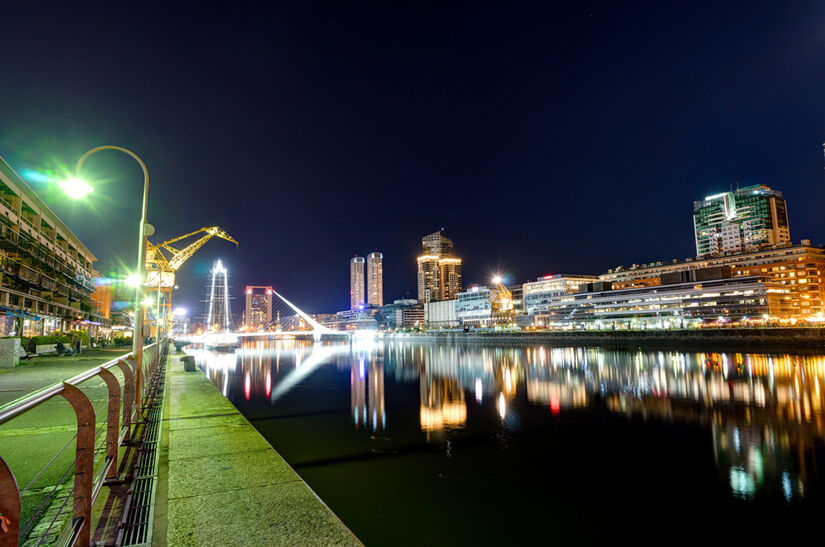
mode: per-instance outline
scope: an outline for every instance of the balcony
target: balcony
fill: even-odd
[[[0,215],[1,215],[9,219],[12,223],[17,224],[18,220],[18,216],[14,207],[5,197],[0,196]]]
[[[21,216],[20,219],[21,220],[20,227],[22,231],[27,232],[30,236],[36,240],[38,237],[39,231],[37,227],[29,220],[25,217]]]

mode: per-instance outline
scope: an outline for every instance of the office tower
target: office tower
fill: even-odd
[[[246,326],[256,329],[267,326],[272,320],[272,298],[273,290],[271,286],[247,286],[245,291],[246,301],[244,321]]]
[[[453,299],[461,290],[461,259],[455,256],[455,248],[453,242],[440,231],[422,237],[422,255],[417,258],[418,270],[418,300],[423,303]]]
[[[371,253],[367,257],[367,301],[369,305],[379,306],[383,306],[383,257],[382,253],[376,251]]]
[[[365,299],[365,262],[363,257],[354,256],[350,262],[350,278],[351,288],[350,292],[351,300],[351,309],[357,309],[365,304]]]
[[[697,254],[699,258],[734,252],[753,251],[763,246],[790,241],[786,203],[781,193],[763,185],[756,185],[706,197],[703,201],[694,201],[694,229]]]

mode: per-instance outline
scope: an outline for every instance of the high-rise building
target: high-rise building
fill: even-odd
[[[453,299],[461,290],[461,259],[455,256],[455,248],[453,242],[440,231],[422,237],[422,255],[417,258],[418,268],[418,300],[423,303]]]
[[[703,200],[694,202],[694,228],[697,254],[699,258],[733,252],[752,251],[764,246],[790,241],[786,203],[781,193],[763,185],[756,185],[710,196]]]
[[[367,301],[369,305],[383,306],[383,254],[377,251],[370,253],[367,257]]]
[[[363,257],[354,256],[350,262],[350,278],[351,288],[350,292],[351,300],[351,309],[357,309],[365,304],[365,261]]]
[[[273,290],[271,286],[247,286],[245,291],[246,301],[244,321],[246,326],[257,329],[268,325],[272,320],[272,298]]]

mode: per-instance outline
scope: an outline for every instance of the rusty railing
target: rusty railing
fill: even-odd
[[[118,455],[121,447],[129,444],[143,419],[142,410],[151,382],[139,380],[152,378],[163,357],[162,344],[155,343],[144,347],[142,371],[137,370],[134,355],[130,353],[97,366],[69,379],[25,396],[0,407],[0,426],[57,397],[62,397],[73,407],[77,424],[76,432],[69,443],[20,491],[14,473],[0,456],[0,547],[10,547],[31,539],[28,535],[58,491],[56,486],[25,524],[21,524],[21,494],[33,485],[71,444],[75,443],[75,460],[62,476],[60,484],[74,473],[74,484],[37,545],[44,541],[61,514],[68,501],[72,500],[70,521],[60,530],[59,538],[65,538],[65,545],[89,545],[92,531],[92,506],[105,483],[118,482]],[[77,386],[94,378],[101,378],[108,389],[108,403],[105,418],[98,428],[96,414],[103,412],[102,408],[96,412],[88,396]],[[95,470],[95,436],[105,426],[105,442],[102,447],[103,455]],[[115,366],[122,372],[123,386],[112,370]],[[136,390],[136,381],[143,384]],[[38,449],[32,447],[33,454]]]

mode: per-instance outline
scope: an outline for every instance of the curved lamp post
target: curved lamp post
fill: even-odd
[[[85,183],[80,176],[83,164],[90,156],[100,151],[113,150],[127,154],[137,161],[143,170],[144,180],[142,214],[139,226],[139,236],[136,274],[141,280],[135,295],[135,312],[132,350],[136,361],[135,388],[135,405],[139,408],[142,383],[142,351],[144,316],[143,297],[143,282],[145,278],[145,255],[147,203],[148,199],[148,171],[144,162],[134,152],[122,147],[110,145],[105,145],[91,149],[81,156],[76,165],[76,178],[65,182],[60,185],[73,197],[78,198],[92,191],[92,187]]]

